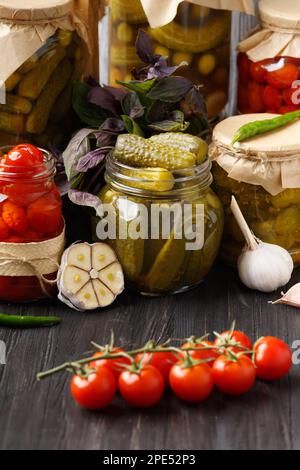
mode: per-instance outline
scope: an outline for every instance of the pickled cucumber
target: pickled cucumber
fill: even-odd
[[[117,20],[126,21],[129,23],[143,23],[147,22],[147,18],[144,11],[140,0],[110,0],[111,13],[114,20],[119,21]]]
[[[288,206],[296,204],[295,205],[299,204],[300,206],[300,189],[288,189],[284,191],[275,196],[271,196],[271,201],[272,205],[276,208],[281,208],[279,209],[290,207]]]
[[[6,96],[6,103],[4,104],[0,104],[0,110],[5,111],[11,113],[29,114],[30,113],[32,109],[32,105],[31,101],[25,98],[19,97],[12,94],[7,93]]]
[[[230,32],[230,14],[225,11],[218,11],[211,17],[209,17],[201,27],[186,28],[175,22],[172,22],[160,28],[150,29],[149,32],[156,41],[171,49],[180,50],[184,50],[185,52],[198,53],[212,49],[220,44]]]
[[[299,208],[295,206],[291,206],[281,212],[277,217],[275,223],[275,229],[277,234],[283,235],[294,232],[298,230],[300,225],[300,212]]]
[[[124,270],[126,277],[130,280],[136,280],[141,273],[143,268],[144,254],[144,239],[132,240],[129,236],[126,240],[116,239],[114,244],[117,254],[119,260]]]
[[[123,174],[131,178],[126,181],[126,185],[136,188],[141,189],[152,191],[159,191],[157,192],[170,191],[174,186],[174,177],[171,172],[162,168],[144,168],[140,170],[123,170]]]
[[[162,291],[163,292],[172,291],[176,285],[176,281],[179,280],[181,271],[180,269],[184,261],[186,253],[185,247],[186,239],[174,239],[174,232],[172,232],[171,236],[165,243],[159,254],[154,262],[152,267],[144,282],[145,286],[153,293]]]
[[[142,167],[159,167],[168,170],[186,169],[195,166],[196,162],[195,155],[190,152],[163,146],[138,136],[130,134],[123,134],[118,137],[114,152],[114,157],[120,162],[131,166]]]
[[[198,137],[187,134],[179,133],[168,133],[155,135],[150,138],[151,141],[158,144],[185,151],[187,151],[196,155],[196,163],[201,164],[207,158],[208,150],[208,146],[206,142],[202,139]]]
[[[129,67],[133,68],[134,66],[138,66],[142,63],[136,52],[135,46],[123,45],[117,45],[111,47],[111,63],[116,66],[123,67]]]

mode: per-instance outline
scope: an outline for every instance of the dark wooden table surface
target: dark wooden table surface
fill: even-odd
[[[225,397],[216,391],[205,404],[190,406],[167,394],[157,408],[146,411],[138,411],[131,409],[118,398],[113,406],[103,412],[89,412],[78,408],[73,402],[68,392],[70,376],[63,373],[38,383],[35,378],[37,372],[54,366],[68,359],[76,359],[89,349],[91,339],[103,344],[109,339],[110,331],[114,330],[118,342],[123,345],[139,345],[150,338],[163,339],[170,337],[177,338],[227,328],[233,320],[253,338],[263,335],[277,335],[292,345],[294,340],[300,339],[300,311],[284,306],[273,306],[266,303],[270,299],[275,299],[276,295],[260,295],[241,286],[234,272],[218,265],[208,279],[197,289],[184,294],[167,298],[144,298],[128,292],[121,296],[111,308],[95,314],[84,314],[71,311],[62,304],[42,302],[31,305],[1,305],[1,311],[19,313],[41,313],[60,314],[64,320],[60,326],[48,329],[15,331],[1,328],[0,340],[5,341],[7,349],[7,364],[0,366],[0,449],[90,449],[105,450],[172,449],[300,449],[300,368],[295,365],[290,375],[279,383],[269,384],[259,382],[248,395],[238,398]],[[300,272],[294,274],[293,282],[300,281]]]

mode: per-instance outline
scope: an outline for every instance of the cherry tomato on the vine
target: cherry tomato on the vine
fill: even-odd
[[[71,393],[75,401],[81,406],[87,409],[94,410],[101,409],[109,405],[112,401],[115,395],[117,388],[116,381],[111,371],[105,367],[95,372],[91,373],[85,377],[75,374],[72,379],[70,387],[71,389]]]
[[[158,369],[161,373],[163,377],[166,384],[168,383],[169,375],[170,370],[174,363],[176,363],[178,359],[176,357],[172,352],[155,352],[153,353],[141,353],[136,356],[136,360],[137,362],[141,361],[141,364],[144,365],[149,364]]]
[[[219,355],[218,351],[214,349],[205,349],[206,346],[211,347],[214,345],[211,341],[206,340],[201,343],[202,344],[199,343],[187,342],[182,345],[181,349],[187,349],[191,347],[196,349],[188,351],[189,354],[194,361],[199,360],[212,359],[212,361],[208,362],[208,365],[212,366],[212,365],[214,361]],[[187,355],[183,352],[182,357],[184,357]]]
[[[99,359],[103,354],[103,352],[99,351],[100,352],[96,352],[93,356],[98,359],[90,363],[90,367],[93,368],[98,369],[96,370],[101,369],[105,367],[111,370],[114,375],[116,380],[117,380],[124,369],[122,369],[122,364],[126,365],[130,365],[131,363],[130,359],[126,357],[120,357],[113,359]],[[116,354],[122,352],[124,352],[124,350],[120,348],[115,348],[109,352],[112,354]]]
[[[239,395],[245,393],[252,388],[255,382],[256,374],[255,366],[249,357],[245,356],[241,356],[235,361],[222,354],[215,362],[212,369],[213,379],[216,386],[223,392],[230,395]]]
[[[135,407],[142,408],[146,408],[154,406],[159,401],[163,394],[165,386],[163,377],[159,370],[151,365],[144,365],[138,372],[126,370],[121,373],[118,384],[119,386],[119,390],[123,398],[130,404]]]
[[[257,341],[254,347],[255,353],[255,361],[257,376],[260,378],[268,381],[277,380],[288,374],[289,371],[292,366],[292,353],[288,345],[281,340],[275,337],[263,337]]]
[[[187,367],[184,366],[184,364],[179,362],[172,367],[169,378],[171,389],[177,397],[187,402],[196,403],[200,402],[208,398],[214,387],[211,367],[206,363],[194,365]]]
[[[235,352],[236,353],[247,350],[252,350],[253,346],[251,341],[249,337],[244,333],[240,331],[235,330],[233,331],[226,331],[220,334],[221,338],[217,338],[214,342],[215,347],[216,346],[220,346],[222,344],[222,340],[226,340],[226,338],[235,343],[241,343],[239,344],[243,347],[230,347],[231,351]]]

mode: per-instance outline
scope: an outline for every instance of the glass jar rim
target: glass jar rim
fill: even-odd
[[[15,172],[16,166],[12,165],[2,164],[1,162],[1,167],[4,171],[0,171],[0,179],[9,179],[20,178],[21,175],[24,180],[38,180],[50,177],[55,175],[56,171],[56,159],[54,155],[49,151],[39,147],[37,147],[43,154],[44,158],[42,164],[40,163],[33,165],[28,168],[27,166],[19,166],[17,167],[19,171]],[[6,146],[0,146],[0,157],[15,147],[11,145]]]
[[[201,164],[188,168],[169,170],[159,167],[133,167],[120,162],[111,154],[107,156],[106,167],[106,181],[117,189],[133,194],[143,196],[159,195],[160,198],[173,196],[197,190],[205,190],[210,187],[213,180],[211,172],[212,164],[211,160],[207,157]],[[160,185],[173,183],[174,188],[164,191],[157,191],[155,188],[151,189],[151,184],[155,185],[158,182],[152,178],[147,179],[147,173],[152,175],[156,171],[158,172],[163,170],[167,173],[172,174],[172,179],[160,179],[159,182]],[[134,183],[145,184],[149,184],[149,189],[134,187]],[[184,186],[178,189],[178,184]],[[144,177],[138,176],[142,172]]]

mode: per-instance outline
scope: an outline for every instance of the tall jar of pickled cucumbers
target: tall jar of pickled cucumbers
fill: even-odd
[[[50,146],[61,147],[68,139],[73,129],[74,123],[74,117],[72,113],[72,86],[75,80],[80,80],[84,72],[87,55],[88,36],[85,27],[78,18],[75,20],[73,13],[73,2],[69,0],[31,0],[25,2],[21,0],[0,1],[0,25],[1,29],[0,44],[1,55],[0,82],[1,86],[0,107],[0,144],[5,145],[21,142],[31,142],[39,146],[46,148]]]
[[[260,0],[259,11],[261,27],[239,44],[238,68],[239,72],[238,99],[238,108],[241,113],[271,112],[283,114],[300,109],[299,86],[298,80],[300,71],[300,0],[290,0],[285,2],[281,0]]]
[[[205,85],[203,89],[210,119],[216,117],[224,108],[227,103],[230,59],[230,46],[231,12],[224,10],[218,10],[186,1],[181,2],[176,13],[177,1],[160,2],[159,8],[155,10],[155,14],[167,17],[167,23],[163,20],[159,22],[162,26],[155,28],[149,27],[149,21],[143,8],[146,4],[146,0],[104,0],[105,10],[105,15],[101,23],[100,41],[102,45],[100,57],[100,73],[102,82],[115,85],[117,80],[126,81],[131,79],[131,70],[142,66],[141,59],[136,55],[135,44],[139,28],[147,31],[154,41],[154,52],[159,55],[168,56],[171,64],[178,65],[183,62],[187,64],[175,73],[186,76],[197,84]],[[174,12],[174,19],[170,19],[170,11]]]
[[[256,236],[267,243],[279,245],[288,250],[293,258],[295,265],[300,265],[300,180],[299,176],[300,166],[300,123],[296,122],[275,132],[265,134],[247,141],[235,144],[233,149],[231,145],[234,134],[242,125],[257,121],[262,121],[277,116],[272,114],[253,114],[231,117],[218,124],[214,129],[213,140],[210,150],[210,156],[213,162],[214,187],[224,206],[225,212],[225,230],[221,252],[223,259],[231,265],[235,265],[244,245],[244,238],[237,225],[230,209],[231,197],[235,196],[248,223]]]
[[[99,196],[104,206],[104,215],[96,229],[97,239],[108,239],[115,250],[119,260],[123,267],[128,287],[146,295],[157,295],[181,292],[196,286],[204,280],[211,268],[217,255],[223,230],[223,211],[220,201],[210,187],[212,181],[210,161],[203,154],[203,142],[195,136],[162,134],[148,139],[128,134],[119,136],[113,156],[107,160],[106,175],[106,184]]]

